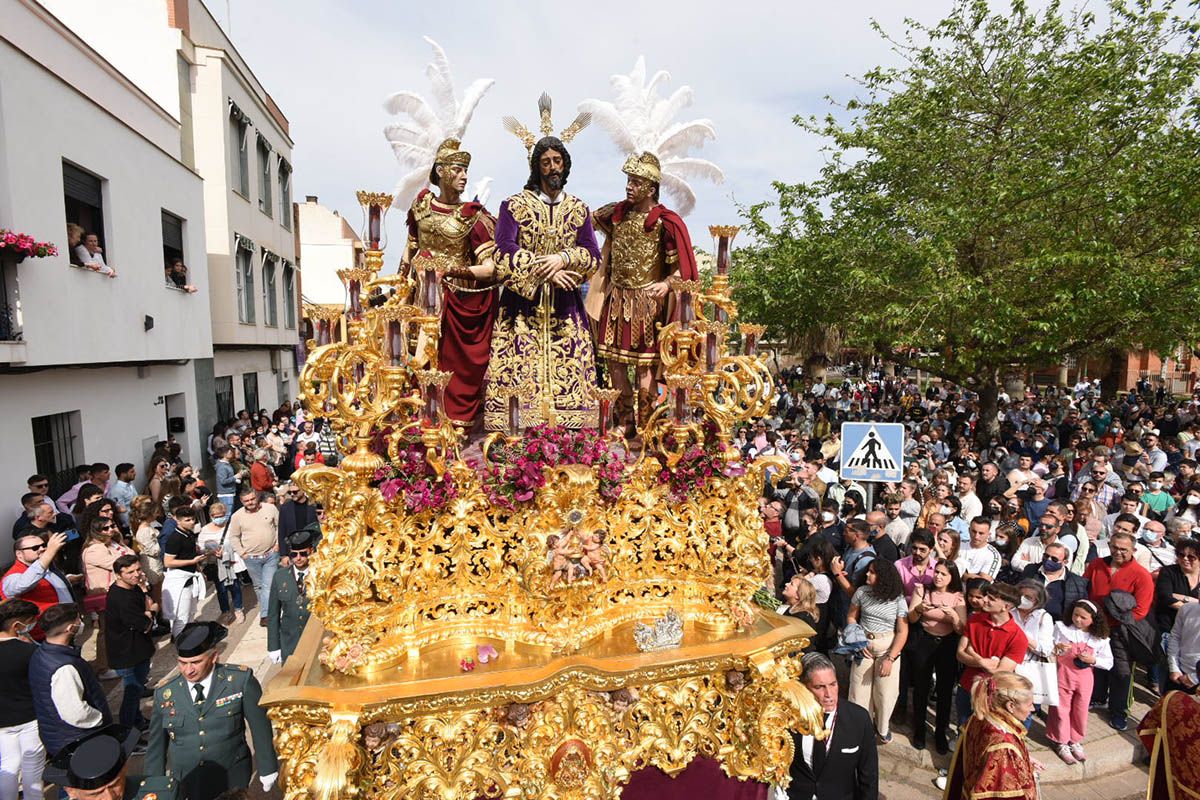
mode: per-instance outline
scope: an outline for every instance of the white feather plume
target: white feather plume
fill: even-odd
[[[614,97],[612,102],[595,99],[583,100],[578,109],[591,113],[595,124],[607,131],[620,151],[627,155],[650,151],[659,158],[662,175],[662,189],[671,199],[679,214],[686,215],[695,207],[695,193],[688,181],[702,179],[720,184],[725,178],[718,166],[707,160],[690,157],[689,153],[717,136],[711,120],[703,119],[675,122],[675,117],[692,103],[692,89],[686,85],[664,98],[659,93],[672,78],[668,72],[659,70],[648,79],[645,58],[639,57],[630,73],[614,75],[610,80]]]
[[[490,195],[493,178],[487,176],[476,181],[465,195],[471,197],[474,201],[486,206]]]
[[[425,187],[439,145],[447,138],[462,139],[479,103],[494,83],[494,79],[479,79],[472,82],[460,100],[456,90],[449,61],[440,45],[428,37],[423,37],[433,50],[433,59],[424,70],[430,84],[430,100],[414,91],[404,90],[390,95],[383,103],[384,111],[401,119],[384,127],[384,134],[405,173],[396,187],[394,206],[406,211],[419,191]]]

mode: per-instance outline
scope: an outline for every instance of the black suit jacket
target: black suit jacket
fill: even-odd
[[[875,800],[878,796],[878,757],[874,727],[866,710],[843,699],[838,704],[832,739],[825,742],[826,748],[824,759],[814,750],[814,764],[811,769],[804,760],[802,735],[793,734],[795,754],[790,770],[791,783],[787,790],[789,800]]]

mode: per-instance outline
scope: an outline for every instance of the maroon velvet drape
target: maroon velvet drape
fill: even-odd
[[[648,767],[633,774],[622,795],[623,800],[709,800],[766,800],[769,786],[755,781],[742,781],[726,776],[716,760],[697,756],[677,777],[670,777],[656,767]]]

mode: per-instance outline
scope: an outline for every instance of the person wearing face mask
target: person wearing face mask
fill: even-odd
[[[42,775],[45,759],[45,750],[39,736],[29,679],[29,662],[39,646],[29,637],[37,621],[38,607],[27,600],[15,599],[0,603],[0,685],[5,686],[5,702],[0,707],[0,760],[5,766],[0,773],[0,798],[14,798],[18,796],[18,766],[22,777],[20,789],[25,800],[42,800]]]
[[[1041,562],[1026,565],[1021,574],[1022,581],[1035,581],[1044,587],[1046,594],[1046,600],[1043,608],[1055,622],[1066,619],[1070,609],[1077,601],[1086,599],[1088,595],[1088,586],[1081,576],[1070,570],[1067,563],[1069,556],[1067,548],[1059,541],[1045,545]]]
[[[1018,570],[1024,570],[1028,565],[1041,563],[1046,545],[1059,542],[1062,529],[1062,524],[1057,516],[1048,512],[1039,517],[1038,535],[1026,538],[1012,558],[1012,566]],[[1072,535],[1068,534],[1060,541],[1072,554],[1078,546],[1078,540]]]
[[[83,659],[79,648],[73,642],[84,627],[79,606],[69,603],[52,606],[41,615],[39,624],[46,635],[45,643],[29,659],[29,680],[40,737],[50,758],[73,741],[93,730],[112,723],[111,715],[104,690],[90,665]]]
[[[215,502],[208,508],[212,520],[200,530],[196,542],[198,548],[205,551],[220,552],[220,556],[205,566],[205,578],[214,583],[221,615],[217,620],[225,626],[235,621],[239,623],[244,620],[243,600],[241,583],[237,572],[244,570],[244,564],[239,568],[240,558],[226,542],[226,524],[229,518],[227,506],[221,502]]]
[[[1200,525],[1200,482],[1194,479],[1185,492],[1181,495],[1179,503],[1167,514],[1165,522],[1170,524],[1172,520],[1178,518],[1186,520],[1194,525]]]
[[[1163,568],[1176,563],[1176,556],[1174,547],[1166,538],[1166,527],[1163,522],[1152,520],[1143,525],[1135,551],[1135,560],[1154,576]]]
[[[1149,475],[1146,489],[1139,498],[1145,507],[1147,516],[1152,519],[1164,520],[1167,514],[1176,502],[1165,489],[1165,478],[1163,472],[1154,472]]]
[[[1034,688],[1035,703],[1042,706],[1056,706],[1059,698],[1053,637],[1054,621],[1044,608],[1047,597],[1044,587],[1035,580],[1018,584],[1020,596],[1017,607],[1013,612],[1014,619],[1026,636],[1027,648],[1023,662],[1017,666],[1016,671],[1030,680]],[[1024,720],[1026,730],[1030,729],[1032,722],[1032,714]]]

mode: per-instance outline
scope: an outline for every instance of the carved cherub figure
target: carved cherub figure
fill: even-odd
[[[594,573],[602,580],[608,580],[607,565],[610,551],[605,542],[606,535],[604,531],[598,529],[584,539],[582,563],[590,573]]]
[[[569,585],[573,580],[573,565],[569,557],[570,547],[567,534],[561,535],[552,535],[547,538],[547,559],[552,573],[549,584],[549,588],[553,588],[565,580]]]
[[[608,693],[609,702],[614,712],[619,715],[623,714],[638,702],[639,694],[635,688],[628,687],[624,687]]]
[[[378,721],[370,724],[363,728],[362,734],[364,747],[370,754],[375,755],[383,751],[391,741],[395,738],[395,734],[386,722]]]
[[[725,683],[726,689],[732,693],[736,693],[746,686],[746,673],[741,670],[726,670],[725,677]]]

